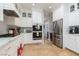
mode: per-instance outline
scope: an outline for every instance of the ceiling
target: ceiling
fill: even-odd
[[[61,3],[35,3],[35,6],[31,5],[34,3],[19,3],[17,4],[21,7],[19,8],[25,9],[29,9],[36,8],[40,8],[46,11],[50,11],[54,10],[60,6],[61,5],[63,4]],[[53,8],[48,8],[51,6]]]

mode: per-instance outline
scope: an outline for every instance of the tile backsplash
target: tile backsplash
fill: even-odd
[[[20,29],[20,33],[32,33],[32,27],[21,27]]]

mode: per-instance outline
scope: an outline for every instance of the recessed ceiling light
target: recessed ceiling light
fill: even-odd
[[[50,9],[53,7],[49,6],[49,10]]]
[[[35,6],[35,3],[33,3],[32,6]]]

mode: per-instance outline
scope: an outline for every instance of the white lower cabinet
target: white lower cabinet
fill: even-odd
[[[3,49],[1,49],[0,52],[0,56],[7,56],[7,52]]]
[[[68,48],[75,52],[79,53],[79,37],[74,35],[70,35],[72,36],[69,36],[67,47]]]
[[[23,40],[24,42],[23,41],[24,44],[33,43],[32,34],[33,33],[25,33],[27,34],[23,34]]]
[[[16,53],[17,48],[14,43],[15,42],[12,42],[8,44],[3,47],[1,51],[2,51],[1,53],[0,51],[1,55],[6,56],[13,56],[17,55],[17,51]]]
[[[8,56],[9,55],[9,51],[11,48],[12,47],[8,44],[5,45],[5,46],[0,49],[0,56]]]
[[[20,43],[22,43],[22,38],[23,37],[19,36],[17,37],[13,39],[11,39],[13,40],[7,43],[9,44],[6,44],[0,48],[0,56],[17,56],[17,50],[19,46],[20,48]]]
[[[8,49],[8,53],[6,53],[10,56],[16,56],[17,54],[16,49],[17,51],[17,47],[16,44],[18,43],[14,43],[17,41],[13,41],[15,42],[10,43],[10,48]]]
[[[77,48],[74,48],[75,52],[79,53],[79,36],[77,36],[74,38],[75,46]]]

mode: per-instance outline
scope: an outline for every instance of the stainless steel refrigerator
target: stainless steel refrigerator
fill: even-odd
[[[54,21],[53,24],[53,39],[52,40],[53,44],[54,44],[59,47],[62,48],[63,46],[63,19],[59,19],[61,20]]]

